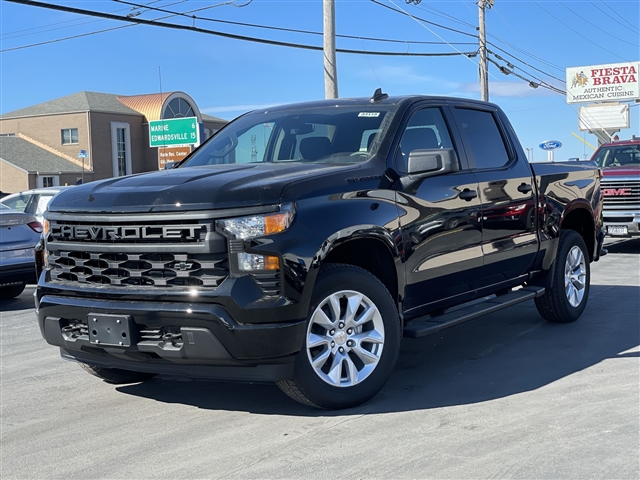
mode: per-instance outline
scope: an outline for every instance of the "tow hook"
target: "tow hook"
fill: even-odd
[[[164,333],[161,337],[161,341],[168,342],[169,342],[174,345],[178,341],[182,341],[182,334],[180,333],[176,333],[166,332],[168,333]]]

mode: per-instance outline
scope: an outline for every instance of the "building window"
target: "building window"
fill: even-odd
[[[44,187],[48,187],[59,186],[59,176],[55,175],[47,176],[42,175],[38,175],[37,180],[37,185],[39,188]]]
[[[113,176],[116,177],[132,174],[131,158],[130,127],[129,123],[117,122],[111,122],[111,134],[112,154]]]
[[[181,118],[188,117],[195,117],[196,115],[194,109],[184,98],[176,97],[171,100],[167,105],[164,110],[163,119]]]
[[[61,137],[63,145],[70,144],[78,144],[78,128],[70,128],[68,129],[61,129]]]
[[[125,134],[126,130],[123,128],[116,128],[116,146],[117,166],[118,176],[122,176],[127,174],[126,167],[126,149]]]
[[[0,133],[0,137],[15,137],[15,133]]]

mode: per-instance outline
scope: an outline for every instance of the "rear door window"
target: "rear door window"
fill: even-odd
[[[472,156],[475,161],[475,168],[480,169],[485,169],[500,168],[506,166],[510,160],[510,156],[506,145],[498,124],[494,115],[491,111],[480,110],[458,107],[455,110],[462,135],[466,138],[468,146],[470,147]]]

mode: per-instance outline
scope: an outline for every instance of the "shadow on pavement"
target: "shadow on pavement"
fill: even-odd
[[[640,254],[640,237],[635,239],[621,240],[614,240],[610,239],[606,242],[605,247],[608,251],[608,253],[617,254]]]
[[[35,309],[34,302],[33,293],[35,289],[35,285],[28,285],[22,293],[18,297],[11,299],[0,299],[0,312],[6,312],[22,310],[29,309]]]
[[[533,303],[517,306],[422,339],[404,339],[397,366],[390,380],[380,393],[366,404],[342,411],[321,411],[299,405],[281,393],[275,384],[245,384],[161,377],[145,383],[117,387],[120,392],[163,402],[191,405],[205,409],[251,412],[261,414],[293,415],[315,417],[410,411],[484,402],[537,389],[606,360],[640,356],[637,351],[627,352],[640,344],[640,323],[637,318],[637,308],[640,301],[640,287],[592,285],[589,303],[584,315],[576,322],[569,324],[550,324],[540,318]],[[616,305],[617,316],[611,316],[611,305]]]

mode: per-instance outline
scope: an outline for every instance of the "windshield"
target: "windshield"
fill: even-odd
[[[617,146],[613,146],[601,148],[593,160],[597,166],[602,168],[609,167],[632,166],[640,166],[640,144],[635,145]]]
[[[252,113],[244,116],[231,123],[213,137],[180,166],[200,166],[204,165],[295,162],[336,163],[360,163],[376,153],[379,142],[395,111],[392,106],[360,106],[313,108],[273,112]]]

